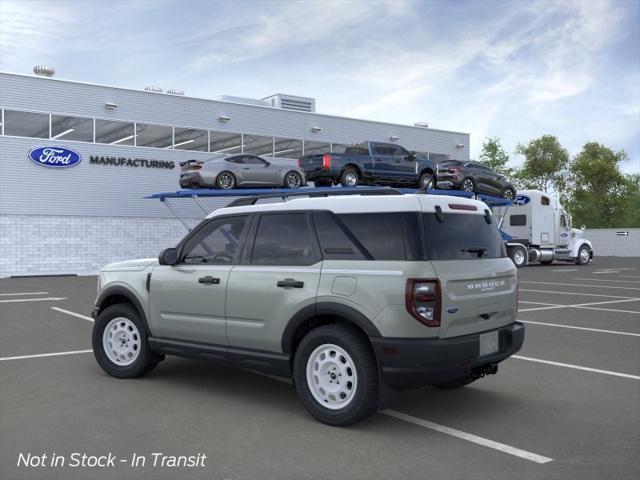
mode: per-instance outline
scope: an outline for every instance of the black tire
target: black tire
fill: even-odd
[[[333,182],[329,179],[318,179],[314,180],[314,186],[317,187],[328,187],[332,186]]]
[[[296,351],[294,359],[293,372],[295,388],[303,404],[310,414],[323,423],[334,426],[345,426],[361,421],[375,413],[379,407],[379,396],[377,364],[374,353],[368,341],[362,332],[352,327],[335,324],[331,324],[318,327],[312,330],[303,338]],[[319,347],[326,344],[337,345],[347,352],[353,362],[357,378],[356,386],[353,397],[347,405],[340,409],[331,409],[326,407],[318,400],[313,395],[307,381],[307,364],[312,353]]]
[[[360,180],[360,177],[357,171],[353,168],[350,167],[345,169],[342,173],[340,177],[340,182],[343,187],[353,187],[357,186]]]
[[[418,184],[418,188],[424,190],[432,189],[436,186],[434,185],[435,181],[433,174],[432,174],[428,172],[424,172],[420,177]]]
[[[285,174],[284,179],[284,188],[295,189],[300,188],[303,184],[303,179],[301,175],[296,171],[290,171]]]
[[[527,259],[528,255],[527,250],[523,247],[508,247],[508,255],[509,257],[517,268],[521,268],[527,264]],[[518,255],[519,252],[522,255]]]
[[[443,382],[433,385],[435,388],[448,390],[460,388],[469,384],[477,380],[476,378],[466,377],[446,382]]]
[[[236,179],[232,172],[226,171],[222,171],[216,178],[216,187],[222,189],[228,190],[229,189],[233,189],[236,185]]]
[[[472,178],[468,177],[461,182],[460,189],[467,192],[475,192],[476,187],[476,183],[475,182]]]
[[[101,368],[108,374],[117,378],[132,378],[141,376],[150,372],[163,358],[163,356],[152,351],[149,347],[146,330],[142,321],[137,311],[129,304],[124,303],[109,306],[102,311],[98,316],[93,327],[92,340],[93,352],[96,359]],[[139,333],[140,341],[140,347],[138,355],[134,362],[129,365],[124,366],[118,365],[108,358],[103,345],[103,338],[105,327],[113,320],[120,317],[130,320],[136,326]]]
[[[515,192],[512,188],[508,187],[504,189],[504,190],[502,193],[502,198],[513,201],[515,198]]]
[[[553,263],[553,260],[546,260],[544,261],[540,260],[539,263],[543,265],[549,265]]]
[[[590,257],[590,250],[588,246],[586,245],[582,245],[579,250],[575,262],[578,265],[585,265],[589,263]],[[583,260],[583,252],[585,251],[587,252],[586,256],[586,260],[587,261]]]

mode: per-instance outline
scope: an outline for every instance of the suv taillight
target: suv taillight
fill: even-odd
[[[449,168],[448,171],[450,173],[456,173],[461,171],[462,169],[458,167],[451,167],[453,168]]]
[[[296,163],[299,168],[301,167],[301,159],[297,159]]]
[[[331,155],[329,154],[324,154],[322,158],[323,164],[322,163],[322,168],[325,170],[329,170],[331,166]]]
[[[440,285],[438,280],[430,279],[408,279],[406,284],[405,301],[407,311],[416,319],[428,327],[436,327],[440,326],[441,305],[441,298]]]

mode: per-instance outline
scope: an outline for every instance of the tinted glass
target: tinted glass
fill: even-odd
[[[445,168],[456,167],[462,165],[462,162],[455,160],[447,160],[440,163],[439,162],[439,167]]]
[[[214,153],[231,154],[237,154],[242,152],[242,135],[234,133],[210,131],[210,152]]]
[[[244,144],[243,151],[245,153],[262,156],[273,156],[273,138],[255,135],[249,135],[245,134],[243,137]]]
[[[207,264],[229,264],[234,263],[235,257],[239,252],[241,234],[245,226],[247,218],[246,216],[238,216],[211,221],[186,242],[185,246],[182,253],[182,260],[184,263]]]
[[[99,143],[125,145],[134,145],[134,124],[125,122],[95,119],[95,132],[96,142]]]
[[[42,138],[49,138],[49,115],[45,114],[6,110],[4,112],[4,135]]]
[[[313,155],[320,154],[329,153],[331,148],[330,144],[325,142],[309,141],[304,141],[304,155]]]
[[[550,199],[548,197],[542,196],[541,199],[541,205],[548,206],[546,205],[550,205]]]
[[[327,260],[365,260],[366,258],[360,249],[349,236],[350,232],[346,231],[336,221],[334,215],[328,212],[314,212],[314,221],[321,247],[323,258]]]
[[[406,258],[403,232],[402,215],[395,213],[371,213],[369,214],[342,214],[337,216],[342,222],[364,247],[374,260],[403,260]]]
[[[290,139],[284,138],[280,138],[276,137],[274,140],[275,148],[273,156],[275,157],[288,158],[298,158],[302,157],[303,153],[303,144],[302,140]]]
[[[87,142],[93,142],[93,119],[87,118],[75,117],[56,115],[52,115],[51,124],[51,138],[56,139]]]
[[[205,130],[191,129],[175,127],[174,149],[204,151],[204,152],[208,151],[208,132]]]
[[[244,156],[235,156],[227,158],[224,160],[231,163],[244,163]]]
[[[350,147],[345,150],[345,154],[348,155],[360,155],[367,156],[370,154],[369,153],[368,149],[364,148],[356,147]]]
[[[157,125],[137,123],[136,126],[136,145],[149,147],[162,148],[172,147],[173,143],[173,131],[171,127]]]
[[[251,264],[264,265],[309,265],[316,262],[311,233],[304,213],[292,213],[290,214],[277,214],[263,215],[260,220],[257,231],[251,260]]]
[[[428,255],[431,260],[456,260],[486,258],[499,258],[505,256],[503,243],[497,227],[494,222],[487,224],[484,215],[453,213],[444,214],[444,220],[440,223],[436,218],[435,213],[424,213],[423,217],[428,249]]]
[[[526,224],[526,215],[511,215],[510,218],[510,226],[525,226]]]
[[[255,156],[244,156],[243,159],[242,163],[248,164],[259,165],[265,165],[265,160]]]

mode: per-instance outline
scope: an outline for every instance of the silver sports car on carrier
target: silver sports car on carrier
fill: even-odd
[[[306,184],[304,173],[293,160],[275,159],[267,160],[258,156],[247,154],[231,155],[221,155],[209,160],[191,160],[180,163],[181,171],[179,184],[181,188],[210,188],[231,189],[241,187],[273,187],[298,188]]]

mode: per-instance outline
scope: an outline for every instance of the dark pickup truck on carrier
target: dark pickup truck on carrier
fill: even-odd
[[[367,142],[347,147],[343,154],[329,153],[306,156],[298,161],[299,167],[304,170],[307,181],[313,181],[316,186],[328,186],[338,183],[344,186],[351,187],[363,184],[381,184],[397,186],[416,186],[420,188],[432,188],[434,184],[434,173],[436,169],[436,163],[430,160],[427,156],[408,151],[399,145],[393,144],[373,142]]]

